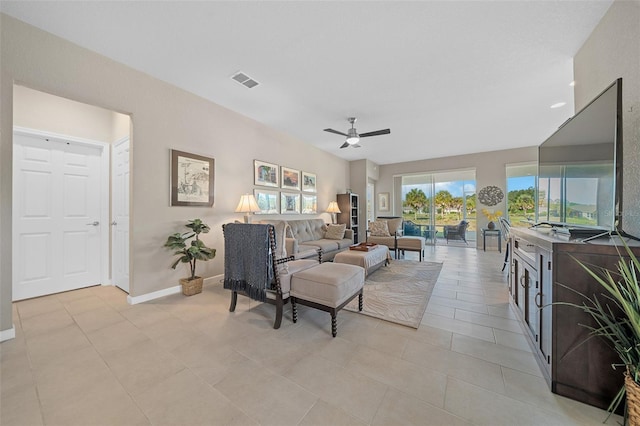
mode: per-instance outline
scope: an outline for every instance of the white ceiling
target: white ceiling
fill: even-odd
[[[99,1],[1,1],[3,12],[203,97],[348,160],[367,159],[383,164],[510,148],[538,145],[573,113],[572,59],[609,7],[613,0],[581,1],[357,1],[290,2],[150,1],[133,2]],[[360,133],[391,127],[391,134],[363,139],[361,148],[339,149],[345,138],[321,130],[329,127],[346,133],[348,116],[358,117],[356,127]],[[239,69],[261,83],[251,90],[229,79]],[[567,102],[563,108],[549,109],[555,102]]]

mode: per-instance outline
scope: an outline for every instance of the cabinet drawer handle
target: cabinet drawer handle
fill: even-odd
[[[539,304],[538,301],[538,296],[540,296],[540,301],[541,303],[541,293],[539,292],[535,295],[534,300],[534,302],[537,308],[542,308],[542,306],[540,302]]]

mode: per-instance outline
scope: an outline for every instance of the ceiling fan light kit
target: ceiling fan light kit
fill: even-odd
[[[345,133],[328,128],[323,130],[331,133],[340,134],[338,135],[346,136],[346,140],[343,145],[340,146],[340,148],[345,148],[349,146],[356,148],[362,147],[359,144],[360,138],[381,135],[390,134],[390,129],[385,129],[366,133],[358,134],[356,129],[354,128],[354,124],[358,119],[354,117],[349,117],[347,121],[351,124],[351,128]]]

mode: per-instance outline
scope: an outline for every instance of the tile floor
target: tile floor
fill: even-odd
[[[135,425],[139,424],[326,425],[598,425],[606,418],[606,412],[550,393],[508,304],[505,275],[500,272],[504,255],[467,248],[438,246],[427,248],[427,260],[445,262],[420,328],[416,330],[346,311],[339,312],[338,338],[331,338],[329,314],[301,306],[299,323],[292,325],[289,309],[280,330],[272,330],[273,308],[240,297],[236,313],[228,313],[229,294],[217,284],[206,286],[202,294],[190,297],[176,295],[140,305],[127,306],[124,293],[113,287],[96,287],[25,301],[13,304],[17,339],[1,343],[0,425]],[[614,424],[621,419],[611,418],[608,423]]]

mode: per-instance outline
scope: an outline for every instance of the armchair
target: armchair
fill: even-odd
[[[451,240],[461,240],[468,244],[466,237],[466,233],[469,223],[463,220],[457,225],[444,225],[444,235],[447,241],[447,243]]]
[[[278,329],[281,324],[284,305],[290,300],[291,280],[294,273],[309,269],[319,264],[317,260],[306,259],[294,260],[294,256],[278,258],[282,244],[277,245],[277,240],[283,241],[284,237],[284,227],[282,227],[280,239],[276,235],[276,228],[270,224],[256,224],[230,223],[223,226],[223,231],[225,244],[224,265],[224,275],[223,288],[231,290],[231,301],[229,311],[234,313],[236,306],[238,294],[276,306],[276,316],[274,322],[274,329]]]
[[[397,238],[403,236],[403,217],[387,216],[378,216],[375,222],[369,224],[369,228],[367,231],[367,237],[366,241],[368,242],[387,246],[391,252],[393,250],[397,258]]]

